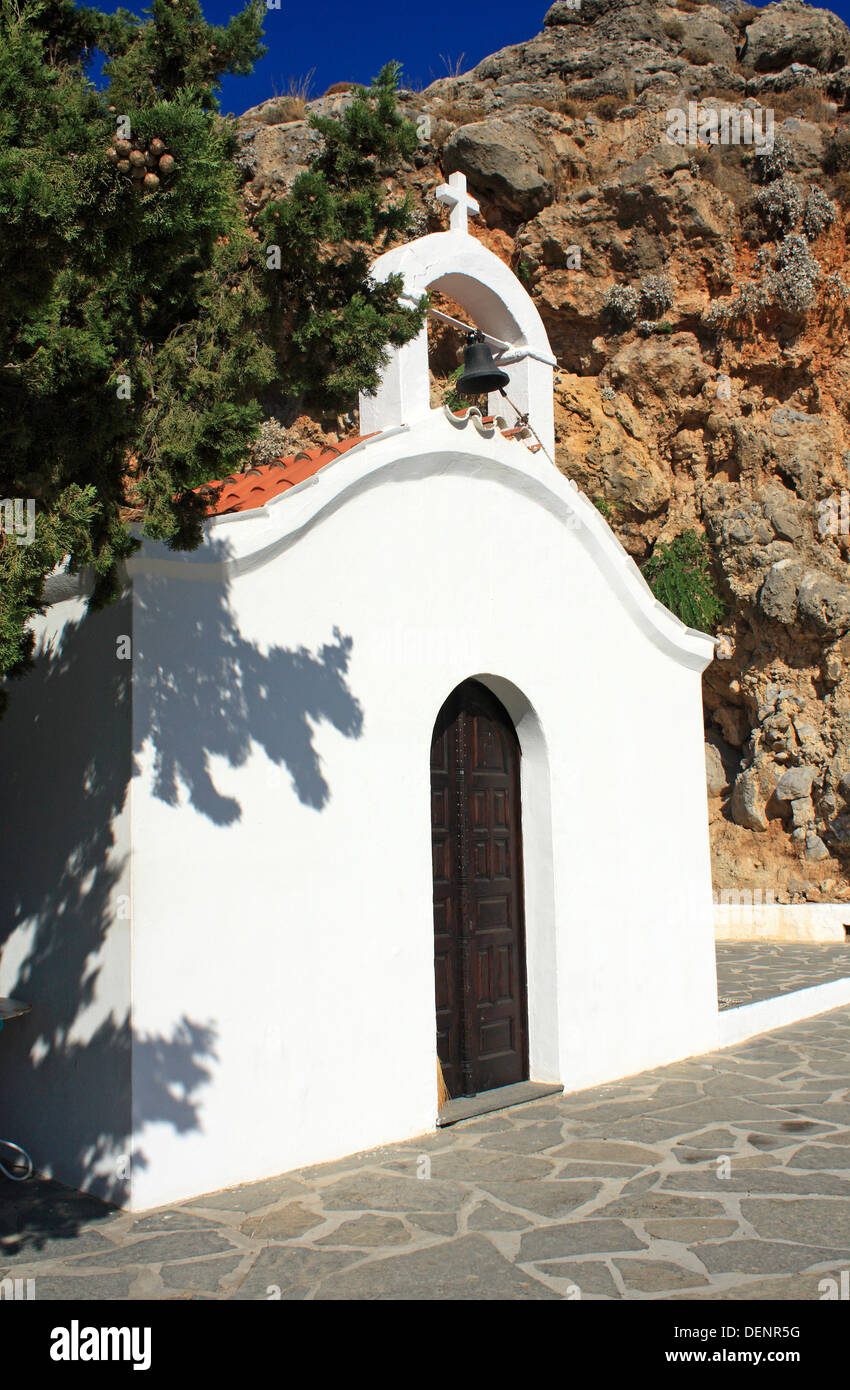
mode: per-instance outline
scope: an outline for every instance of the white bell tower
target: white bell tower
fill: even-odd
[[[527,291],[509,268],[469,232],[467,216],[479,213],[479,205],[467,192],[465,175],[456,173],[435,191],[438,199],[451,207],[450,231],[428,235],[395,248],[380,257],[372,267],[372,278],[382,282],[395,273],[402,274],[404,285],[403,302],[417,303],[429,288],[440,291],[461,305],[473,326],[482,331],[497,363],[511,378],[506,394],[536,433],[550,459],[554,462],[553,368],[557,365],[541,318]],[[417,337],[400,349],[393,349],[376,394],[360,396],[360,431],[365,434],[421,420],[430,413],[427,323]],[[498,392],[489,398],[490,413],[514,415]]]

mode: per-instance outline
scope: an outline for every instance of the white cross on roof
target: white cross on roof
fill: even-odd
[[[468,213],[476,215],[481,211],[478,202],[467,193],[466,176],[460,172],[456,172],[449,176],[448,183],[438,186],[435,195],[436,199],[450,206],[450,229],[468,234]]]

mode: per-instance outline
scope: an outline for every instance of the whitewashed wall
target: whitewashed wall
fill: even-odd
[[[4,811],[0,840],[0,993],[32,1004],[31,1013],[8,1022],[0,1034],[0,1135],[25,1147],[38,1170],[119,1203],[128,1199],[130,1128],[130,856],[128,791],[130,778],[130,661],[119,659],[119,638],[131,636],[132,608],[127,599],[89,616],[77,580],[59,578],[49,581],[47,614],[35,621],[36,657],[33,672],[8,684],[10,704],[0,724],[0,801]]]
[[[337,1156],[432,1129],[436,1110],[428,748],[435,716],[451,689],[472,675],[489,682],[515,716],[524,753],[523,776],[532,1074],[572,1090],[711,1046],[717,1025],[699,673],[712,647],[659,609],[600,517],[549,464],[499,437],[487,439],[436,414],[412,431],[372,441],[259,513],[214,523],[202,550],[178,559],[153,546],[132,563],[135,602],[133,846],[133,1006],[136,1037],[182,1040],[174,1063],[187,1093],[183,1126],[156,1105],[170,1061],[167,1049],[136,1048],[132,1067],[136,1145],[132,1203],[142,1207]]]

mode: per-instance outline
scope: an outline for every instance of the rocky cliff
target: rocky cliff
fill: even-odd
[[[602,509],[638,565],[661,543],[689,529],[706,535],[725,607],[721,653],[705,676],[706,760],[716,887],[773,892],[778,901],[850,899],[850,361],[846,348],[850,300],[847,236],[850,213],[850,32],[834,14],[791,0],[757,9],[734,0],[657,4],[642,0],[561,0],[546,12],[541,33],[401,101],[422,132],[422,146],[397,183],[411,192],[418,210],[415,235],[446,226],[446,213],[433,199],[434,186],[453,170],[463,170],[483,212],[473,231],[514,267],[536,301],[561,366],[556,378],[557,463]],[[245,200],[253,208],[285,188],[317,147],[299,102],[273,100],[245,114],[239,122]],[[432,363],[437,378],[451,369],[457,340],[433,334]],[[310,108],[327,113],[349,101],[343,82]],[[299,421],[296,429],[311,434],[333,423]],[[648,777],[656,750],[646,748]]]

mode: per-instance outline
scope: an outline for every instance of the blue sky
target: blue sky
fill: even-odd
[[[225,79],[221,107],[237,114],[271,96],[288,92],[291,81],[300,82],[314,69],[309,95],[318,96],[332,83],[345,80],[368,82],[386,61],[395,58],[403,64],[405,83],[415,87],[427,85],[463,57],[462,70],[467,70],[490,53],[539,33],[550,0],[414,0],[305,0],[280,0],[281,9],[268,11],[265,29],[268,54],[250,77]],[[223,23],[240,7],[240,0],[201,0],[209,22]],[[850,25],[850,0],[835,0],[830,7]],[[100,0],[99,7],[109,11],[118,7],[118,0]],[[122,0],[126,8],[141,11],[144,1]]]
[[[272,96],[289,92],[291,81],[300,82],[313,72],[309,96],[319,96],[333,83],[346,80],[368,83],[391,58],[403,63],[405,84],[419,88],[447,74],[446,60],[453,66],[463,55],[462,70],[466,70],[497,49],[527,39],[540,31],[550,0],[415,0],[280,0],[281,9],[268,9],[264,40],[269,52],[249,78],[226,78],[222,85],[221,109],[238,113]],[[243,6],[240,0],[201,0],[207,22],[224,23]],[[143,14],[149,0],[90,0],[94,7],[109,12],[121,7]],[[97,81],[95,69],[89,75]]]

